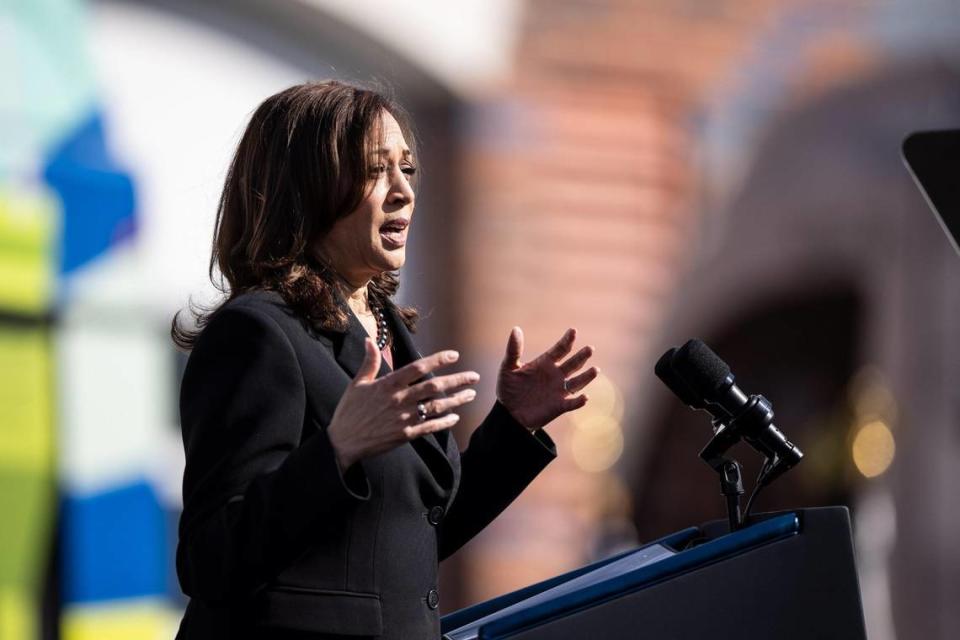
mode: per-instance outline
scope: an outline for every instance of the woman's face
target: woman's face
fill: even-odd
[[[405,246],[414,208],[415,195],[410,182],[415,171],[415,163],[398,123],[390,113],[382,112],[374,137],[382,139],[382,146],[368,157],[368,193],[356,209],[338,221],[320,243],[320,252],[329,259],[338,272],[354,284],[361,284],[381,272],[398,270],[405,263]]]

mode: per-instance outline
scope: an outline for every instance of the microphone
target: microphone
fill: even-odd
[[[763,485],[768,483],[797,464],[803,457],[801,450],[788,440],[782,432],[774,426],[772,406],[763,396],[747,394],[738,387],[729,366],[702,341],[692,338],[679,349],[671,349],[661,357],[655,368],[656,375],[685,403],[695,409],[707,410],[719,422],[724,423],[737,435],[772,461],[773,465],[763,478]]]
[[[679,349],[673,347],[663,354],[657,362],[655,366],[655,373],[668,388],[685,404],[694,409],[706,409],[706,405],[702,401],[699,396],[675,371],[672,365],[673,358]]]

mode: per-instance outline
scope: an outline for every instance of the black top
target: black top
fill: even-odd
[[[953,130],[925,131],[912,133],[904,141],[902,147],[903,157],[914,178],[956,251],[960,252],[960,129]]]
[[[345,389],[363,361],[366,332],[351,311],[347,332],[313,331],[275,293],[260,291],[240,295],[217,312],[200,336],[190,356],[182,382],[180,405],[186,462],[176,570],[183,590],[191,599],[177,637],[181,639],[254,638],[328,638],[337,635],[402,639],[439,638],[437,562],[449,556],[495,518],[556,455],[552,440],[542,430],[531,436],[497,401],[462,454],[448,431],[432,434],[356,463],[345,474],[339,467],[325,430]],[[398,368],[420,356],[394,307],[388,307]],[[377,377],[391,371],[384,361]]]

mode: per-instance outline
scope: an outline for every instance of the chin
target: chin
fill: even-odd
[[[380,261],[386,271],[395,271],[400,269],[405,263],[405,252],[388,252],[384,255],[382,260]]]

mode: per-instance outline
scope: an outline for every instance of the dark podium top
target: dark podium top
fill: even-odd
[[[503,638],[530,640],[588,638],[619,639],[668,638],[672,640],[716,638],[772,638],[782,639],[836,638],[851,639],[866,638],[848,514],[846,507],[830,507],[756,516],[746,528],[729,534],[723,521],[686,529],[626,553],[445,616],[441,624],[446,638],[457,640],[473,637],[488,640]],[[647,564],[526,607],[521,601],[658,544],[672,551]],[[511,613],[484,623],[473,633],[464,633],[464,626],[513,605]]]

